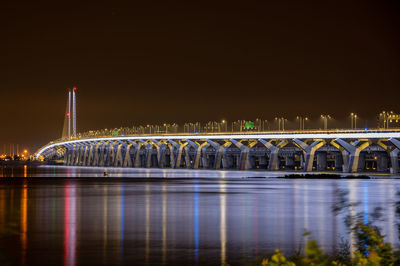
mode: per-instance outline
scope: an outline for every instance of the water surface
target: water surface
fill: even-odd
[[[219,265],[227,263],[234,265],[253,262],[278,248],[290,255],[305,243],[304,230],[310,231],[312,237],[329,253],[335,253],[342,240],[352,242],[352,237],[342,220],[350,213],[362,213],[365,220],[372,220],[370,214],[378,207],[382,208],[382,218],[379,223],[388,241],[398,245],[397,219],[395,215],[395,200],[400,181],[393,179],[355,180],[319,180],[262,178],[242,178],[249,175],[260,177],[258,172],[233,172],[200,171],[191,177],[173,170],[131,170],[132,178],[97,177],[91,178],[0,178],[0,262],[7,262],[12,265],[40,264],[45,265],[70,265],[91,264],[95,265],[118,264],[163,264]],[[349,200],[360,204],[335,216],[331,206],[340,201],[338,191],[347,191]],[[87,170],[69,167],[55,169],[57,175],[79,171],[84,177]],[[51,167],[38,170],[53,176],[55,170]],[[102,177],[104,169],[97,169],[97,175]]]

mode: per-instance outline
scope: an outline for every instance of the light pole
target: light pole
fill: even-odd
[[[284,131],[285,129],[285,121],[288,120],[282,117],[278,118],[277,116],[275,119],[276,122],[277,120],[278,126],[278,131],[282,131],[280,130]]]
[[[305,121],[308,121],[309,120],[308,117],[305,117],[303,120],[303,130],[305,130]]]
[[[353,113],[351,113],[351,125],[352,129],[356,129],[357,127],[357,118],[358,118],[357,114]]]
[[[300,116],[297,116],[296,119],[299,120],[299,130],[304,130],[305,128],[305,121],[308,121],[308,117],[304,117],[304,118]]]
[[[388,128],[387,123],[388,125],[387,120],[387,115],[389,114],[384,111],[382,111],[379,116],[380,116],[380,117],[383,121],[383,127],[384,129]]]
[[[328,119],[329,119],[333,118],[329,115],[321,115],[322,121],[323,119],[324,126],[324,130],[327,130],[328,128]]]
[[[227,132],[227,122],[224,120],[222,120],[222,129],[225,131],[223,132]]]

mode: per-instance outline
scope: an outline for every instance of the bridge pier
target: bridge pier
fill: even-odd
[[[287,140],[283,140],[279,142],[276,146],[272,144],[272,141],[274,140],[267,141],[263,139],[258,139],[258,141],[262,143],[270,152],[270,155],[268,169],[271,171],[275,171],[279,170],[279,150],[288,144],[288,142]]]
[[[123,154],[122,153],[122,149],[126,144],[121,142],[120,140],[119,142],[120,144],[118,146],[115,158],[113,164],[116,167],[122,167],[124,162]]]
[[[347,142],[341,139],[335,139],[335,142],[342,146],[350,155],[347,172],[357,173],[359,170],[360,159],[360,155],[361,151],[362,151],[370,145],[370,141],[363,141],[365,142],[359,141],[355,141],[354,143],[350,144]],[[365,159],[361,159],[361,164],[365,164]]]
[[[87,158],[88,156],[90,143],[86,143],[88,144],[85,144],[84,152],[82,160],[80,164],[82,166],[86,166]]]
[[[298,145],[297,146],[303,150],[305,159],[305,163],[304,170],[308,172],[310,172],[313,170],[313,166],[315,153],[318,149],[325,145],[327,143],[323,140],[316,140],[311,144],[309,145],[302,141],[298,139],[293,139],[294,143]],[[325,159],[325,168],[326,166],[326,157]],[[317,161],[317,166],[318,164],[318,159]]]
[[[133,146],[134,145],[129,142],[130,143],[126,145],[126,149],[122,167],[132,167],[133,163],[132,165],[131,150],[131,149]]]
[[[249,142],[248,145],[245,145],[239,141],[237,141],[234,139],[230,139],[231,142],[237,147],[241,150],[241,151],[237,165],[237,169],[240,170],[247,170],[252,168],[252,164],[253,165],[249,156],[249,152],[251,148],[255,146],[257,143],[257,141]]]
[[[390,152],[390,157],[392,168],[392,172],[395,174],[400,172],[399,161],[400,146],[400,142],[399,140],[394,138],[390,138],[389,141],[391,143],[394,145],[394,149]]]
[[[177,151],[176,154],[175,165],[171,166],[171,168],[181,168],[181,164],[183,152],[185,148],[188,144],[189,143],[179,143],[179,144],[172,140],[168,140],[169,144],[170,142],[176,150]],[[172,153],[172,148],[171,151]]]
[[[226,147],[231,144],[229,143],[231,142],[226,142],[222,145],[211,140],[207,139],[206,141],[216,150],[215,155],[214,163],[213,165],[216,170],[221,169],[222,160],[224,155],[225,147]]]
[[[204,142],[202,146],[201,144],[201,160],[202,168],[207,169],[208,169],[209,165],[209,161],[207,157],[207,149],[210,145],[209,143],[205,142]]]

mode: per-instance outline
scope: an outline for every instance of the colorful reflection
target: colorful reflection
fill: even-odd
[[[65,192],[64,199],[65,203],[64,210],[64,266],[74,266],[76,263],[76,226],[77,222],[76,211],[76,185],[73,183],[65,185]]]
[[[26,261],[27,242],[28,218],[28,188],[26,183],[24,183],[21,195],[21,241],[22,251],[21,249],[22,255],[22,265],[25,265]]]
[[[383,220],[378,220],[388,242],[398,243],[396,208],[392,203],[398,199],[396,186],[400,185],[398,180],[311,180],[260,180],[249,182],[225,179],[216,181],[212,180],[135,180],[131,182],[109,179],[85,181],[71,179],[50,181],[50,185],[27,179],[18,179],[0,184],[0,230],[17,225],[20,233],[13,246],[7,247],[7,254],[19,253],[15,264],[39,264],[44,257],[36,255],[46,250],[46,259],[62,263],[66,266],[87,263],[98,265],[119,264],[183,264],[187,265],[218,264],[240,264],[280,248],[286,255],[296,250],[304,243],[303,229],[308,228],[312,237],[328,252],[332,252],[339,247],[341,236],[350,241],[354,236],[349,234],[343,219],[350,214],[364,214],[364,221],[370,222],[375,218],[371,213],[377,206],[382,208]],[[345,190],[349,202],[354,203],[337,217],[332,214],[332,203],[338,200],[335,190]]]
[[[147,183],[145,187],[145,233],[145,256],[146,264],[148,264],[150,259],[150,185]]]
[[[168,225],[167,224],[167,189],[166,184],[167,183],[163,182],[162,189],[162,264],[165,265],[167,264],[167,229]]]
[[[107,260],[108,234],[108,186],[104,186],[103,189],[103,233],[103,260],[105,261]]]
[[[221,265],[226,265],[226,248],[227,242],[226,244],[227,239],[226,234],[226,185],[224,181],[220,182],[219,181],[220,187],[220,236],[221,256],[220,254],[221,260]]]
[[[0,188],[0,225],[4,225],[5,223],[5,200],[6,202],[5,197],[5,190]]]
[[[194,188],[194,234],[195,249],[194,250],[195,258],[195,262],[197,266],[199,262],[199,188],[198,181],[195,181]]]
[[[124,253],[124,247],[125,223],[125,202],[124,185],[122,184],[120,188],[120,211],[119,215],[120,219],[120,260],[122,264]]]

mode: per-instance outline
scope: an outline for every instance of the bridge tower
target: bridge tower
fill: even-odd
[[[68,89],[68,94],[66,110],[63,129],[62,136],[63,139],[74,137],[76,137],[77,133],[76,124],[76,94],[77,88],[73,86],[73,89]]]
[[[73,87],[72,94],[72,137],[76,137],[77,135],[77,130],[76,123],[77,119],[76,106],[76,95],[77,87]]]

